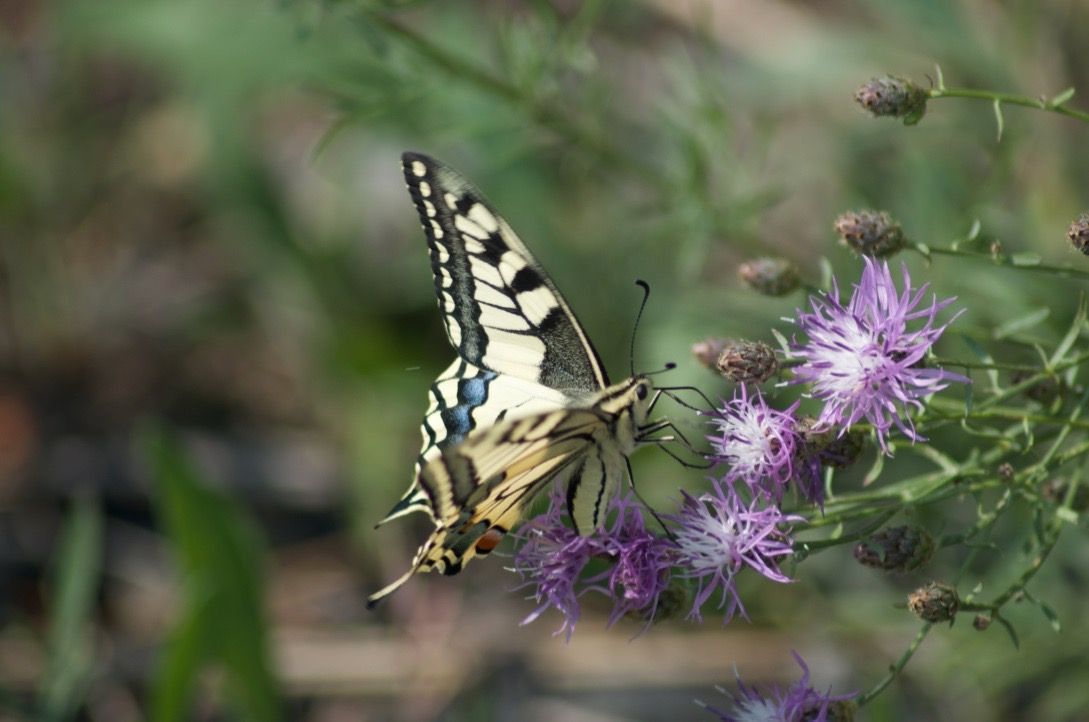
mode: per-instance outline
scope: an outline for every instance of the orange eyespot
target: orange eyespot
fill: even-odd
[[[478,554],[483,555],[487,554],[495,548],[502,540],[505,533],[503,530],[497,527],[492,527],[485,532],[477,541],[475,547]]]

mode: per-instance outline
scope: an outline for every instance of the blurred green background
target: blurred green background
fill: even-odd
[[[956,569],[964,552],[942,553],[927,574],[882,578],[856,565],[847,546],[810,558],[787,587],[748,579],[742,589],[753,624],[668,621],[631,642],[640,625],[625,621],[605,631],[607,611],[592,599],[570,645],[552,636],[557,617],[517,626],[530,609],[501,559],[472,565],[456,579],[416,578],[375,614],[364,610],[364,595],[401,572],[428,528],[424,519],[371,529],[409,483],[429,382],[452,358],[437,316],[423,237],[400,175],[399,152],[414,149],[442,158],[474,180],[532,247],[580,316],[615,378],[624,374],[640,276],[654,287],[635,358],[644,370],[679,361],[675,377],[722,396],[729,390],[687,356],[690,343],[710,334],[768,339],[803,298],[763,299],[738,285],[736,263],[757,254],[791,257],[816,286],[824,260],[850,281],[858,263],[833,243],[832,218],[854,207],[888,208],[914,240],[940,246],[965,235],[975,219],[1009,251],[1040,253],[1049,263],[1085,263],[1063,242],[1066,225],[1089,204],[1089,128],[1062,117],[1009,107],[1001,143],[987,102],[938,100],[917,128],[868,117],[851,100],[856,85],[890,71],[924,82],[940,63],[948,84],[1052,95],[1071,85],[1089,100],[1089,8],[1083,0],[1015,1],[776,0],[441,2],[138,0],[24,0],[0,9],[0,719],[584,720],[708,720],[692,698],[726,704],[713,684],[787,681],[797,676],[790,649],[808,659],[816,688],[847,692],[872,686],[919,626],[901,607],[907,590]],[[1012,610],[1021,650],[998,628],[982,635],[964,623],[934,632],[902,678],[862,713],[866,720],[1089,720],[1089,549],[1076,530],[1066,536],[1032,589],[1060,613],[1061,635],[1030,605]],[[1063,331],[1082,289],[1075,283],[943,257],[928,267],[912,255],[913,273],[969,307],[957,330],[987,339],[996,325],[1045,307],[1051,313],[1033,332],[1048,340]],[[1021,570],[1027,512],[1003,521],[970,583],[997,590]],[[652,450],[634,458],[643,494],[664,508],[703,480]],[[969,499],[916,519],[939,533],[976,509]],[[989,344],[996,357],[1032,361],[1031,348]],[[914,468],[906,452],[885,470],[893,478]],[[699,435],[695,417],[670,409]]]

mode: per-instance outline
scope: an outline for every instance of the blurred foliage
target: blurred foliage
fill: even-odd
[[[265,617],[262,606],[261,551],[250,523],[230,500],[206,487],[186,459],[178,443],[164,428],[151,428],[143,432],[143,440],[158,488],[160,516],[164,530],[176,554],[186,596],[181,620],[166,641],[152,697],[151,720],[188,719],[200,670],[211,662],[222,664],[241,719],[272,720],[280,718],[277,686],[269,667]]]
[[[403,148],[431,152],[473,177],[547,266],[614,371],[624,369],[639,276],[655,288],[635,353],[639,369],[679,361],[676,380],[725,394],[687,355],[690,343],[711,334],[762,339],[804,299],[764,299],[744,290],[733,274],[740,259],[776,253],[796,261],[809,284],[821,285],[827,267],[852,278],[856,261],[832,244],[832,220],[845,209],[889,209],[912,241],[943,247],[980,221],[979,247],[1037,254],[1049,264],[1085,264],[1064,242],[1065,227],[1088,204],[1089,152],[1084,125],[1034,110],[1008,107],[999,144],[989,103],[944,98],[914,127],[870,119],[850,102],[857,84],[890,71],[923,82],[939,62],[948,84],[1051,95],[1073,85],[1079,108],[1089,101],[1089,9],[1081,0],[916,2],[881,0],[695,2],[377,2],[365,0],[62,0],[6,5],[0,12],[0,487],[5,551],[2,644],[38,651],[0,667],[14,698],[35,698],[61,719],[82,702],[88,719],[129,719],[224,715],[197,668],[217,659],[238,716],[328,719],[347,696],[378,719],[502,718],[563,685],[502,696],[488,680],[525,681],[536,643],[524,642],[515,658],[482,652],[469,679],[390,692],[357,686],[337,694],[301,673],[278,686],[265,663],[266,628],[258,569],[272,564],[268,624],[376,633],[350,667],[396,666],[383,640],[411,643],[416,668],[446,669],[452,648],[420,640],[509,637],[527,609],[496,562],[448,579],[418,579],[379,616],[365,616],[356,601],[405,564],[426,525],[371,529],[408,482],[428,383],[451,359],[434,306],[423,241],[396,165]],[[1020,650],[997,627],[983,635],[962,624],[935,634],[901,680],[866,709],[867,719],[1079,719],[1089,706],[1086,548],[1083,523],[1062,537],[1033,589],[1054,608],[1066,631],[1058,636],[1031,603],[1012,608]],[[854,690],[899,653],[917,627],[897,605],[920,578],[875,577],[841,549],[809,559],[797,583],[784,590],[750,580],[742,589],[756,629],[782,635],[768,676],[794,674],[788,648],[823,650],[814,681]],[[940,295],[958,294],[969,310],[943,344],[943,355],[973,358],[973,343],[1007,360],[1036,361],[1033,341],[1061,336],[1073,319],[1082,284],[964,259],[903,257]],[[1002,588],[1021,572],[1030,513],[1016,508],[1000,520],[968,577],[987,588]],[[702,713],[660,690],[685,685],[674,680],[585,703],[635,719],[701,719]],[[653,503],[673,503],[677,486],[700,483],[661,454],[634,458],[641,491]],[[304,574],[340,555],[308,547],[347,530],[352,534],[329,597],[308,607],[295,597],[313,581]],[[931,529],[975,518],[977,500],[966,497],[942,511],[912,509],[909,520]],[[718,681],[768,655],[724,635]],[[184,452],[170,434],[131,439],[149,414],[184,431]],[[928,576],[950,575],[964,558],[950,550],[938,554]],[[902,445],[895,468],[906,476],[931,468]],[[260,523],[272,549],[262,553],[240,505]],[[592,656],[595,637],[576,636],[567,654]],[[873,456],[835,483],[857,489]],[[83,655],[92,617],[96,626],[93,675]],[[41,584],[53,556],[63,560],[56,583]],[[97,523],[106,537],[101,576],[96,570]],[[101,520],[79,502],[89,492],[102,501]],[[943,442],[979,445],[951,426]],[[699,420],[669,408],[699,437]],[[177,579],[161,575],[171,557],[180,570]],[[203,477],[223,480],[223,493],[204,487]]]

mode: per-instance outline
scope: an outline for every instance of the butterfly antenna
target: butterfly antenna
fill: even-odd
[[[641,279],[636,279],[635,283],[643,290],[644,294],[632,331],[630,347],[630,363],[631,375],[635,377],[635,372],[634,355],[636,336],[642,315],[650,295],[650,288],[648,283]]]

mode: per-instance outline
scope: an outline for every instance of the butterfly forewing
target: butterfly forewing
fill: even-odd
[[[501,374],[508,374],[552,388],[573,392],[597,392],[608,385],[608,378],[592,345],[567,304],[525,245],[479,191],[453,170],[430,157],[406,152],[402,158],[405,179],[427,237],[439,306],[450,343],[467,363]]]

